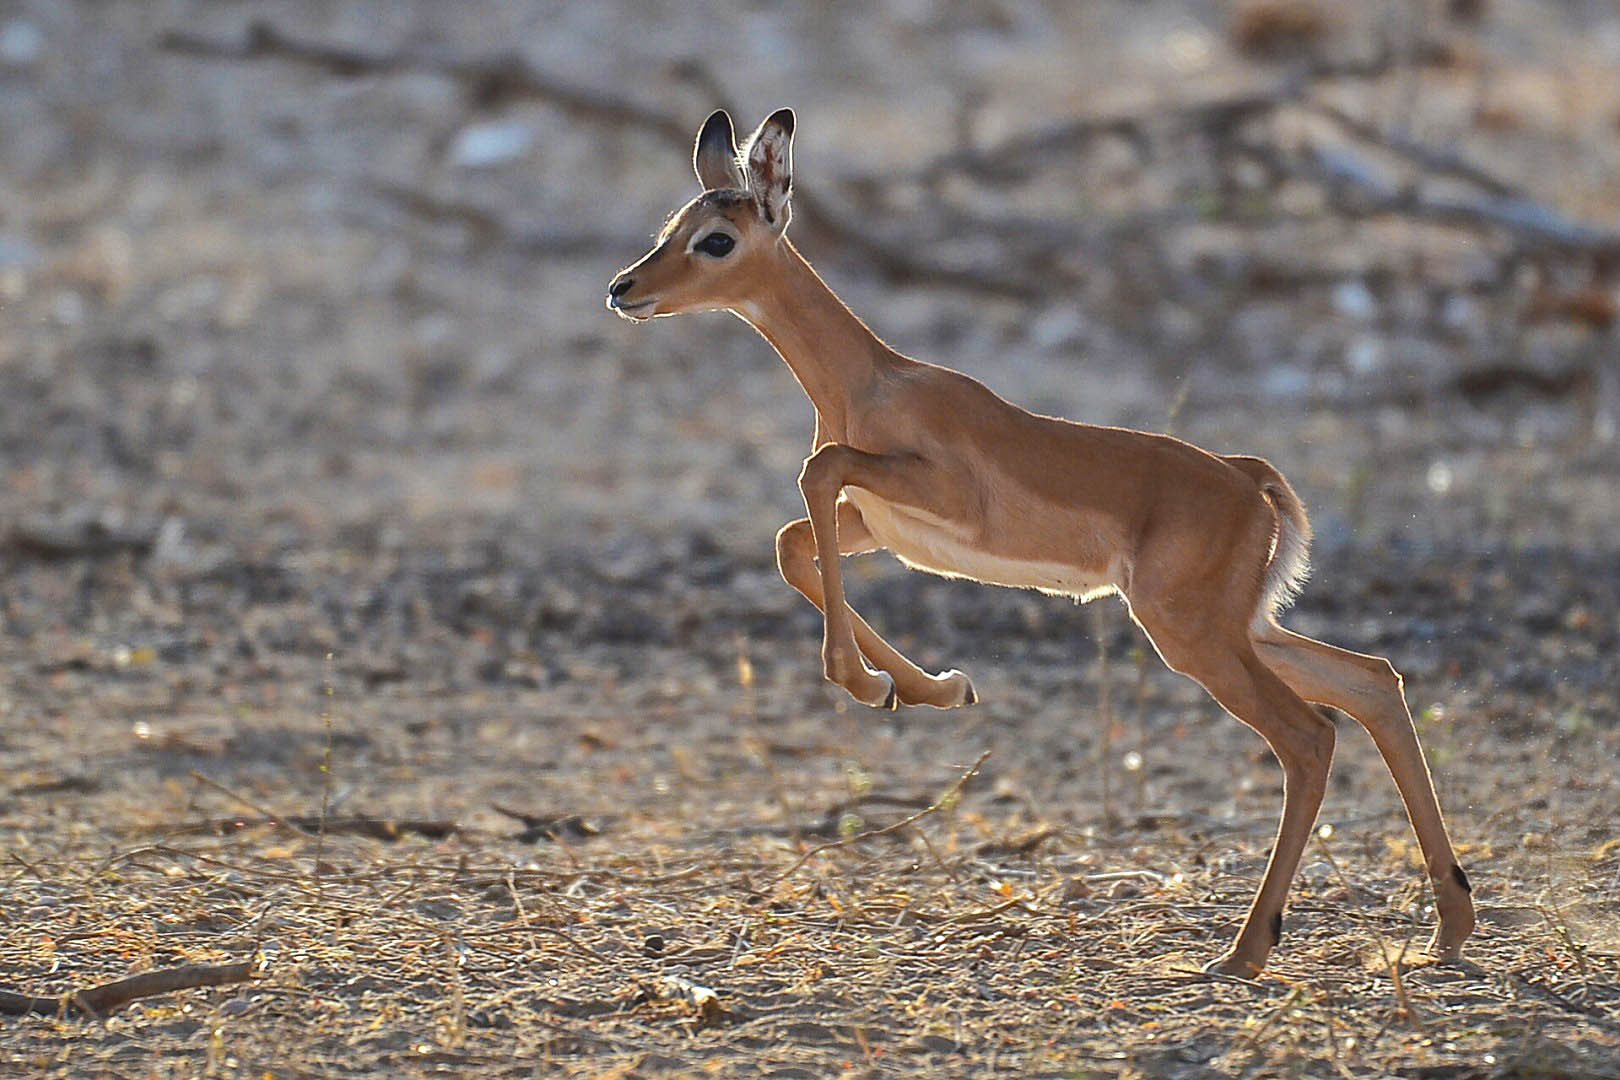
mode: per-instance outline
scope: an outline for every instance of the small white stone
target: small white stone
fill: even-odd
[[[0,30],[0,63],[12,67],[27,67],[36,62],[44,51],[45,40],[42,32],[32,23],[18,19],[6,23]]]
[[[1454,473],[1450,465],[1442,461],[1435,461],[1429,466],[1426,477],[1427,485],[1431,492],[1437,495],[1444,495],[1450,491],[1454,480]]]
[[[1440,312],[1440,321],[1449,331],[1462,332],[1479,326],[1481,318],[1479,307],[1470,297],[1460,293],[1452,293],[1445,299]]]
[[[503,164],[521,157],[534,143],[534,132],[525,123],[508,122],[469,125],[457,133],[448,152],[449,162],[455,166],[465,168],[484,168]]]
[[[1345,362],[1350,371],[1360,377],[1375,374],[1383,368],[1385,360],[1385,352],[1383,342],[1373,335],[1361,335],[1350,342],[1345,354]]]
[[[1310,376],[1300,368],[1289,365],[1277,365],[1266,370],[1261,379],[1261,389],[1266,396],[1274,398],[1297,398],[1305,394],[1310,385]]]
[[[1353,279],[1341,282],[1333,288],[1332,301],[1335,310],[1342,316],[1364,322],[1369,321],[1376,315],[1377,301],[1365,284],[1359,280]]]

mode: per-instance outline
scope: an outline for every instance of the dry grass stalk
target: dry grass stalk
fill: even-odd
[[[761,892],[766,892],[785,881],[811,860],[828,851],[893,834],[915,825],[925,818],[954,807],[964,787],[978,772],[991,753],[987,749],[953,783],[940,797],[927,807],[905,818],[878,829],[867,831],[816,846],[803,854],[795,863],[767,884]]]
[[[191,770],[190,775],[193,780],[222,794],[257,813],[277,825],[306,838],[314,838],[314,834],[299,826],[289,819],[233,790],[225,785],[195,770]]]

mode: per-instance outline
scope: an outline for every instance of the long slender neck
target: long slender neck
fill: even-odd
[[[761,274],[759,291],[734,310],[775,348],[811,400],[817,412],[819,435],[833,439],[840,439],[846,430],[852,399],[866,388],[881,367],[898,358],[836,295],[784,236],[772,256],[771,273]]]

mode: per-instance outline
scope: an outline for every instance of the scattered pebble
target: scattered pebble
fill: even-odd
[[[32,23],[19,19],[6,23],[0,30],[0,65],[16,68],[28,67],[37,62],[44,53],[45,39],[43,33]]]
[[[448,157],[451,164],[461,168],[487,168],[507,163],[520,157],[530,149],[534,141],[534,132],[525,124],[514,122],[469,125],[459,131],[450,146]]]
[[[1370,322],[1377,313],[1377,301],[1366,285],[1360,280],[1352,279],[1341,282],[1335,286],[1332,292],[1332,301],[1334,309],[1342,316],[1362,322]]]

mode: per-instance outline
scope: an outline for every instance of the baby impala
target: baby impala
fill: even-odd
[[[1004,400],[970,376],[902,356],[879,339],[836,296],[789,241],[793,112],[784,108],[766,119],[738,152],[729,115],[715,111],[698,133],[693,160],[703,191],[670,219],[651,251],[612,281],[607,306],[631,320],[726,309],[750,323],[785,360],[816,409],[814,448],[798,479],[808,514],[777,533],[777,560],[784,579],[824,612],[823,663],[826,677],[871,707],[972,705],[978,697],[964,672],[925,672],[878,635],[846,602],[839,557],[887,548],[907,566],[947,576],[1088,599],[1117,592],[1169,668],[1193,678],[1227,711],[1265,737],[1285,770],[1282,818],[1262,881],[1236,939],[1206,970],[1248,978],[1258,974],[1280,937],[1285,899],[1323,797],[1335,742],[1334,727],[1309,702],[1347,712],[1370,733],[1400,790],[1435,892],[1438,924],[1432,950],[1441,959],[1456,960],[1475,923],[1468,880],[1457,863],[1397,674],[1386,659],[1348,651],[1289,631],[1275,619],[1305,578],[1310,529],[1304,507],[1283,475],[1259,457],[1215,455],[1172,437],[1034,415]]]

